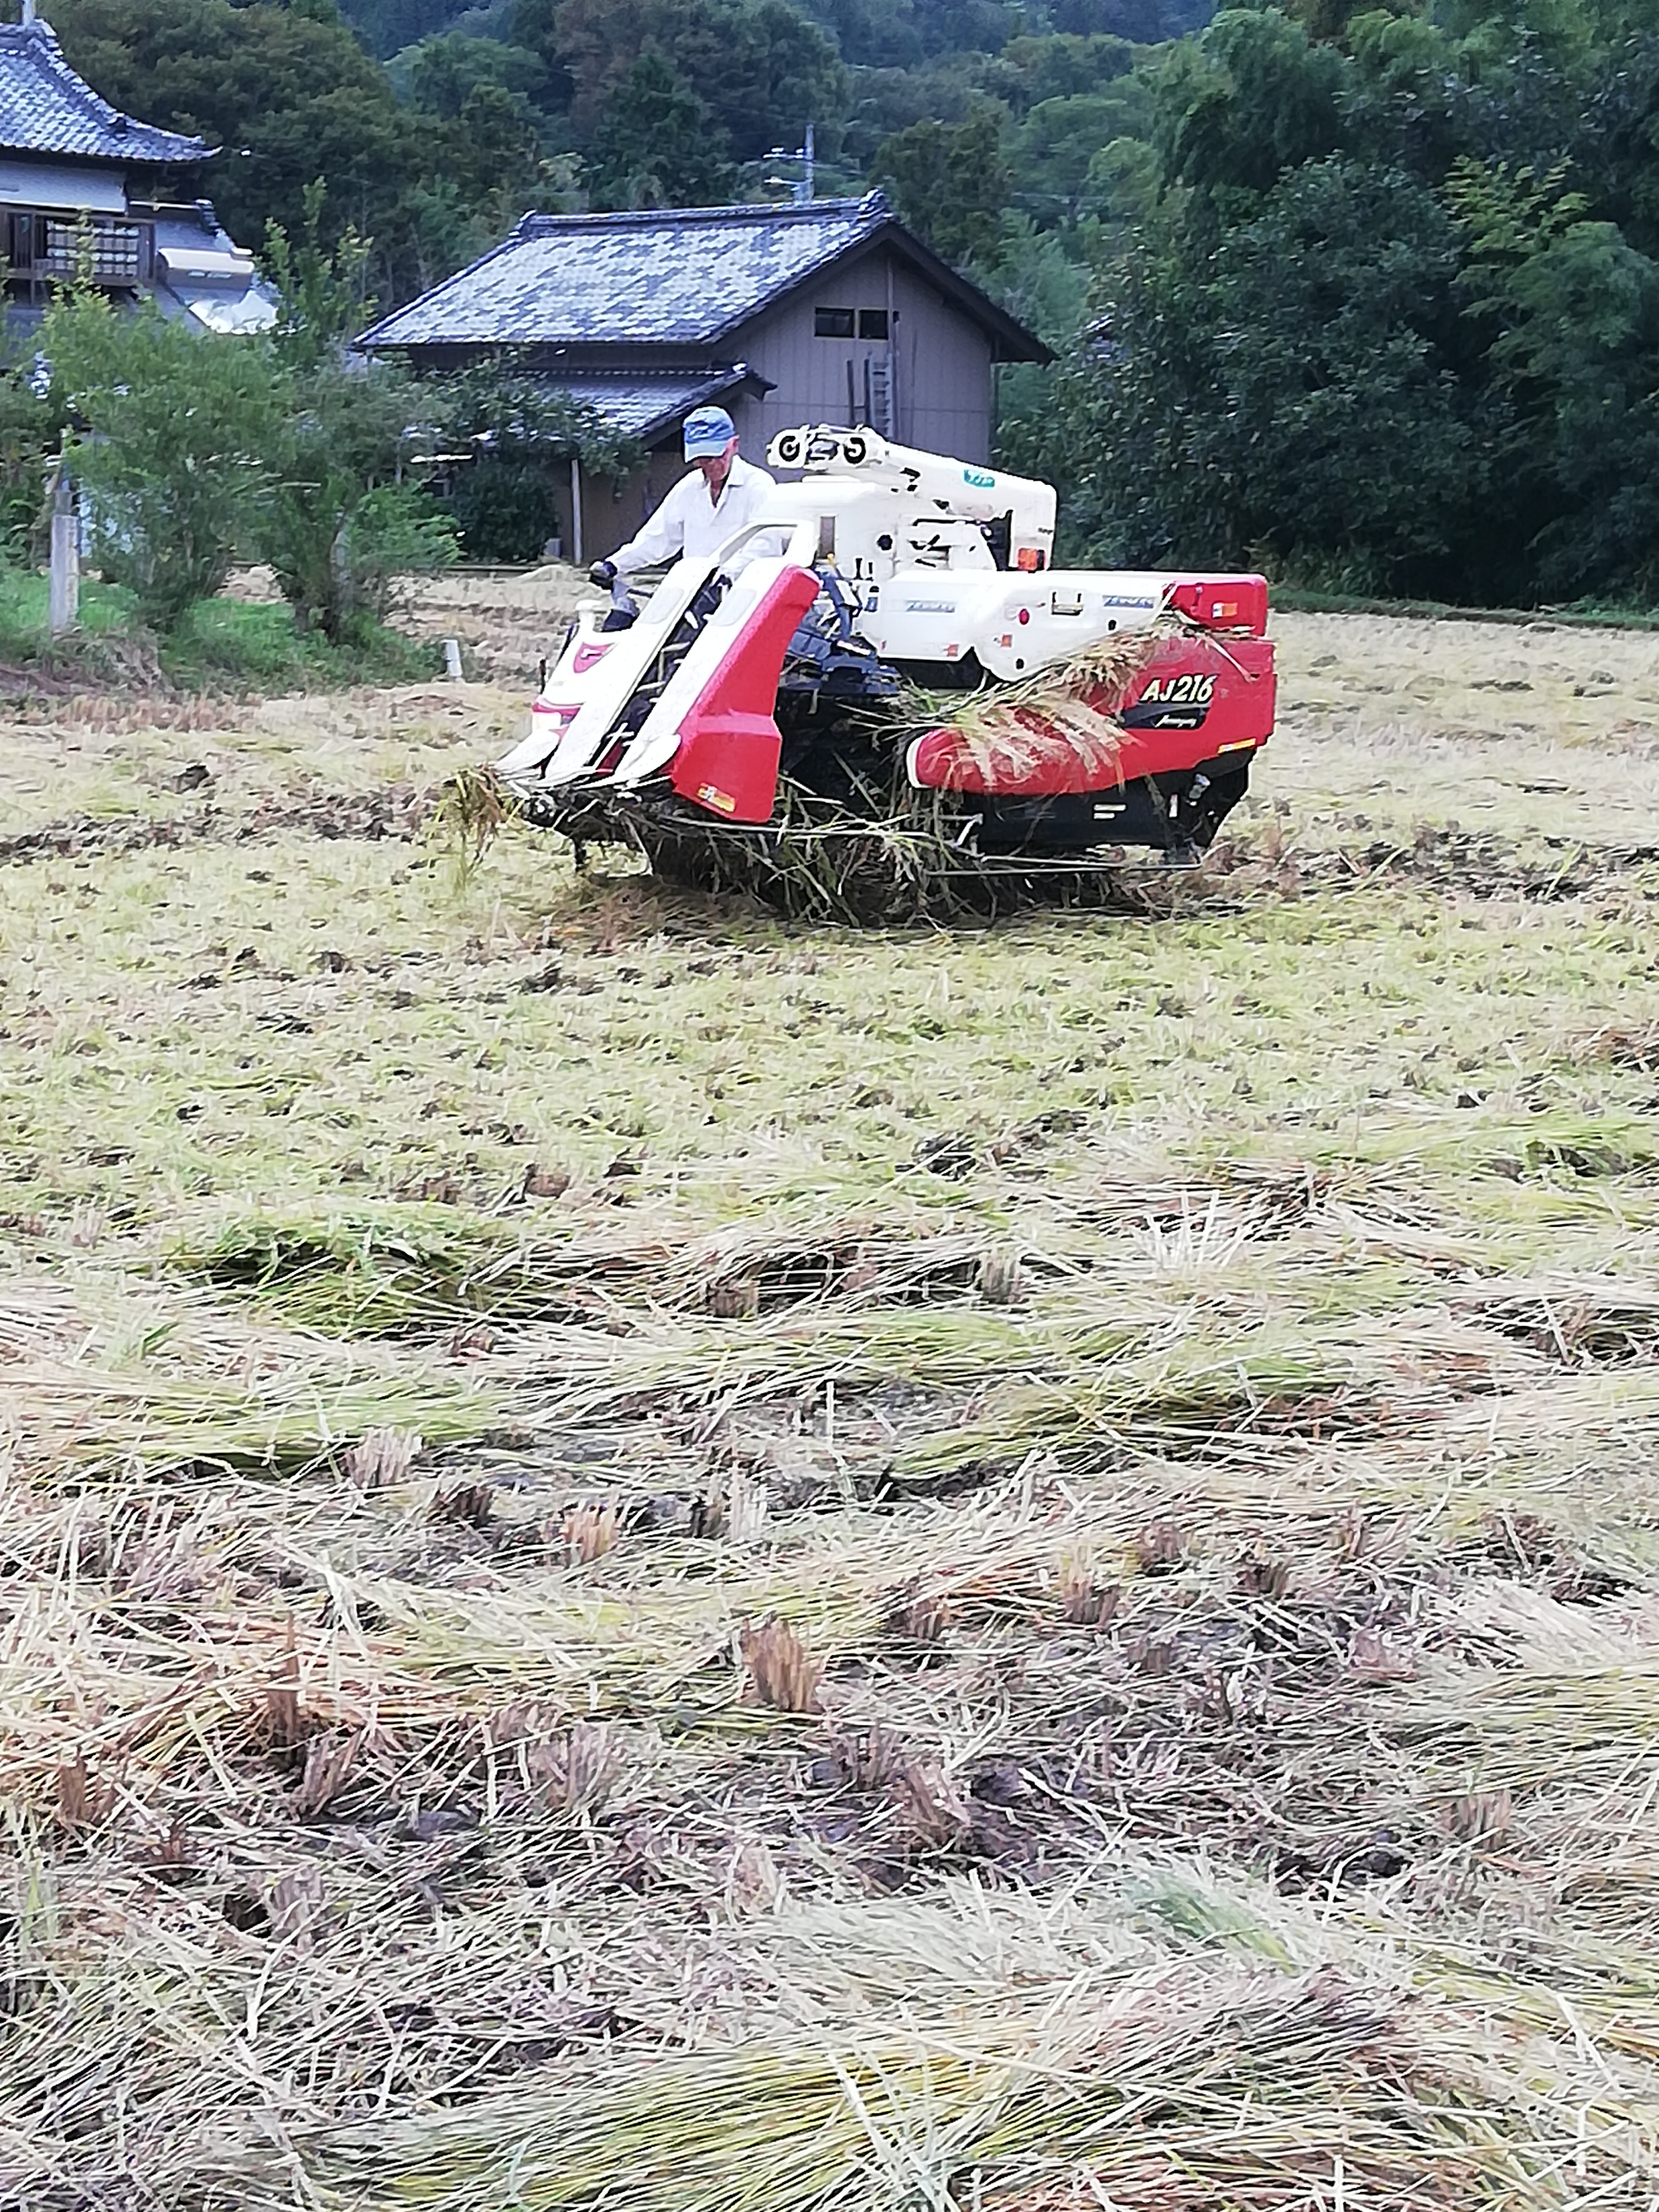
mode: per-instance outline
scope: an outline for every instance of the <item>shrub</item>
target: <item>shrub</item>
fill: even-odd
[[[42,346],[51,368],[54,397],[76,428],[70,442],[71,466],[87,491],[86,511],[98,563],[111,578],[132,588],[142,616],[163,632],[176,626],[192,603],[218,591],[246,541],[276,433],[283,398],[273,355],[260,340],[213,338],[163,316],[152,302],[118,315],[101,295],[78,289],[58,297],[44,319]]]
[[[407,380],[392,368],[349,369],[331,357],[283,378],[284,408],[276,430],[255,529],[256,547],[272,569],[301,631],[316,626],[332,644],[341,642],[362,619],[378,621],[388,612],[398,575],[434,571],[453,562],[456,550],[454,528],[416,488],[397,482],[398,459],[410,402]]]

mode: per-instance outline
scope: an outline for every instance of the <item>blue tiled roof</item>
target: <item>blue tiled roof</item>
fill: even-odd
[[[724,397],[748,382],[765,390],[765,381],[740,362],[723,370],[594,373],[566,376],[552,374],[544,379],[549,387],[591,406],[623,433],[647,440],[697,406]]]
[[[198,162],[211,152],[202,139],[166,131],[125,118],[96,94],[66,64],[51,27],[39,20],[32,23],[0,26],[0,150],[140,163]]]
[[[565,216],[527,216],[503,244],[369,331],[359,343],[375,349],[459,343],[510,345],[696,344],[708,343],[893,221],[882,195],[785,206],[744,206]]]
[[[906,232],[878,191],[858,199],[563,216],[527,215],[504,243],[362,335],[356,343],[369,350],[436,348],[710,349],[816,274],[880,238],[991,334],[997,359],[1047,361],[1049,350],[978,289]]]

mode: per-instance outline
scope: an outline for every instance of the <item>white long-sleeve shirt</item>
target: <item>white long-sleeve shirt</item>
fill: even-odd
[[[622,576],[680,557],[706,558],[713,555],[731,536],[757,519],[775,482],[767,471],[734,455],[718,500],[712,500],[702,471],[693,469],[671,489],[653,514],[635,538],[608,557]],[[751,538],[728,566],[733,573],[758,555],[781,553],[785,536],[780,532],[775,541],[769,536]]]

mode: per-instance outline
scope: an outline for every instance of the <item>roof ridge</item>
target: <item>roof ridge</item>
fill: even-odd
[[[647,228],[689,228],[736,217],[754,221],[789,222],[809,221],[856,211],[871,217],[886,217],[893,212],[884,193],[876,190],[861,195],[785,203],[731,203],[696,207],[551,213],[527,210],[511,235],[524,238],[586,229]]]
[[[689,378],[721,375],[749,370],[749,364],[744,360],[710,362],[689,359],[665,362],[572,362],[567,358],[556,362],[549,362],[527,370],[526,374],[556,375],[573,380],[601,381],[610,378],[635,383],[654,380],[683,381]]]
[[[32,54],[62,99],[80,112],[94,128],[114,140],[134,137],[134,158],[143,160],[143,142],[151,141],[151,160],[157,151],[154,142],[162,141],[171,150],[163,159],[206,158],[210,150],[204,138],[151,124],[117,108],[80,76],[64,55],[57,33],[45,17],[36,16],[33,21],[0,26],[0,48],[21,55]]]
[[[18,27],[33,36],[47,50],[48,64],[69,95],[90,112],[94,119],[113,131],[118,125],[124,132],[133,119],[103,98],[75,70],[64,56],[57,33],[46,19],[37,16],[33,21]]]

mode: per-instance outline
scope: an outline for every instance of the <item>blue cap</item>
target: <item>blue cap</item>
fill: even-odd
[[[728,412],[716,406],[697,409],[686,418],[684,426],[684,454],[687,460],[721,456],[738,433]]]

